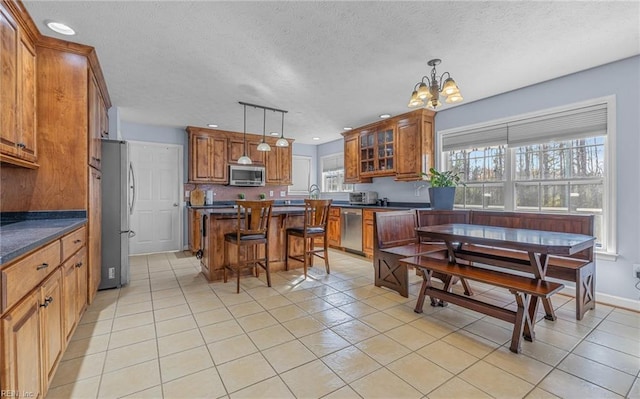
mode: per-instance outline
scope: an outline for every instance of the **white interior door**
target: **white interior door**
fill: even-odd
[[[135,178],[135,190],[133,206],[130,223],[135,236],[130,239],[130,255],[160,252],[177,251],[182,249],[181,193],[182,155],[182,147],[175,145],[170,145],[136,142],[130,142],[130,157]]]

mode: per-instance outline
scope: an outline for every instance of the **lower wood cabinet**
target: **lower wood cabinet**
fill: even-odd
[[[374,247],[374,213],[378,212],[382,212],[389,211],[388,209],[364,209],[363,212],[363,251],[367,257],[373,257]]]
[[[62,269],[60,267],[48,277],[42,285],[40,291],[40,305],[43,347],[42,359],[43,371],[44,387],[47,387],[53,378],[54,373],[61,358],[66,342],[66,336],[64,332],[64,323],[63,304],[67,305],[63,296]]]
[[[196,253],[197,251],[201,249],[201,219],[200,215],[197,210],[193,209],[188,209],[188,220],[189,248],[192,253]]]
[[[340,247],[341,243],[341,229],[340,208],[332,207],[330,211],[328,219],[327,234],[328,245],[336,247]]]

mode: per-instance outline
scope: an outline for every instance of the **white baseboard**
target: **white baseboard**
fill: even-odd
[[[596,292],[596,303],[600,303],[627,309],[638,312],[640,312],[640,300],[634,300],[626,298],[619,297],[607,294]],[[571,296],[575,298],[575,287],[566,287],[559,293],[566,295]]]

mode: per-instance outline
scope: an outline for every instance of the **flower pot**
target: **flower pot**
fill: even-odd
[[[455,194],[456,187],[429,187],[428,189],[430,201],[431,208],[439,210],[451,210],[453,209]]]

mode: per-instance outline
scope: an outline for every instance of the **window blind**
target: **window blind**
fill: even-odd
[[[322,172],[330,172],[339,170],[344,169],[344,154],[337,154],[332,156],[322,157]]]
[[[590,106],[521,120],[508,123],[508,143],[510,147],[514,147],[553,141],[563,141],[589,137],[607,135],[607,104],[599,104]]]
[[[507,143],[508,134],[507,123],[471,129],[444,135],[442,139],[443,140],[442,147],[443,151],[449,151],[476,148],[480,148],[503,144]]]

